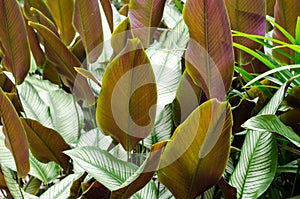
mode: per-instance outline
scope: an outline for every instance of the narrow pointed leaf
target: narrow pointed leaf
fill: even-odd
[[[123,183],[120,188],[111,192],[111,196],[110,199],[124,199],[128,198],[141,189],[151,180],[159,165],[160,160],[162,153],[162,149],[168,141],[164,141],[153,145],[149,156],[142,166],[137,170],[136,175],[131,176],[128,180]]]
[[[9,71],[13,73],[16,83],[17,84],[21,84],[27,75],[30,67],[30,54],[25,24],[20,8],[16,0],[0,0],[0,38],[2,49],[1,49],[4,54],[4,58],[3,61],[4,65]]]
[[[30,166],[29,163],[29,149],[26,134],[23,126],[12,104],[1,88],[0,89],[0,112],[2,123],[4,127],[3,131],[5,135],[5,140],[9,147],[8,147],[13,155],[17,169],[18,175],[20,177],[25,177],[29,171]]]
[[[57,70],[64,76],[69,80],[70,87],[77,98],[78,99],[83,99],[90,103],[94,103],[94,96],[90,89],[86,79],[79,74],[75,71],[74,67],[80,67],[81,65],[80,61],[75,57],[73,53],[69,51],[67,47],[62,43],[56,35],[44,26],[36,23],[31,22],[28,24],[38,31],[46,41],[52,53],[51,59],[57,64],[59,64]]]
[[[27,19],[33,21],[35,21],[35,16],[30,9],[33,8],[37,9],[38,10],[42,13],[48,18],[52,21],[53,21],[53,18],[51,13],[48,7],[44,1],[42,0],[24,0],[24,14]]]
[[[251,1],[245,0],[225,0],[226,6],[228,13],[230,19],[231,29],[245,33],[253,34],[258,35],[264,36],[266,31],[266,18],[265,20],[266,13],[265,4],[265,0],[255,0]],[[235,58],[237,62],[241,65],[245,65],[250,63],[253,58],[252,56],[239,49],[235,49]],[[234,37],[234,42],[238,43],[247,47],[254,50],[259,50],[262,46],[262,45],[254,41],[241,37]]]
[[[233,72],[234,59],[233,52],[229,20],[227,16],[225,5],[223,0],[187,0],[183,12],[183,18],[189,29],[191,39],[187,48],[186,55],[186,68],[189,74],[195,83],[197,85],[201,87],[208,98],[216,98],[220,100],[224,99],[229,88],[230,88]]]
[[[130,0],[129,4],[129,8],[128,17],[130,18],[131,24],[131,28],[133,31],[135,36],[139,38],[142,42],[142,44],[146,47],[148,46],[151,40],[153,34],[155,30],[155,27],[159,27],[158,26],[161,21],[163,13],[165,2],[167,0]]]
[[[0,189],[1,189],[7,188],[6,181],[5,183],[4,175],[2,173],[1,166],[0,169]]]
[[[155,106],[157,101],[157,93],[154,74],[149,60],[138,39],[128,40],[127,44],[123,50],[110,64],[104,74],[102,82],[102,88],[98,100],[96,113],[97,123],[104,133],[112,135],[117,141],[121,143],[124,148],[129,151],[135,147],[138,142],[149,135],[154,125],[156,110]],[[123,102],[119,102],[121,98]]]
[[[104,11],[106,18],[110,28],[111,32],[113,32],[114,28],[114,21],[113,14],[112,5],[110,1],[111,0],[100,0],[100,2]]]
[[[71,149],[70,147],[65,141],[57,132],[52,129],[45,127],[38,122],[34,120],[29,119],[21,118],[22,123],[25,129],[28,139],[30,149],[34,156],[40,161],[44,163],[49,163],[47,162],[53,161],[57,163],[63,167],[67,171],[69,167],[69,157],[64,154],[63,155],[63,151]]]
[[[300,16],[300,1],[298,0],[277,0],[275,6],[274,10],[274,14],[275,22],[278,24],[294,37],[295,37],[295,30],[297,21],[297,17]],[[286,57],[282,55],[281,55],[275,51],[273,51],[273,56],[283,64],[287,65],[288,64],[293,64],[294,62]],[[279,29],[275,27],[274,30],[273,37],[276,39],[283,41],[288,42],[288,40]],[[284,48],[286,49],[281,49],[285,52],[293,56],[294,56],[294,52],[292,50],[288,49]]]
[[[232,121],[232,117],[229,104],[225,102],[219,102],[213,98],[200,106],[175,130],[170,142],[167,145],[161,159],[160,169],[158,172],[158,178],[173,194],[177,198],[194,198],[216,184],[221,178],[226,166],[229,156]]]
[[[75,35],[75,31],[73,26],[71,22],[72,20],[74,8],[74,1],[72,0],[47,0],[46,2],[49,7],[50,10],[54,19],[56,26],[57,24],[58,31],[62,39],[66,45],[69,45],[72,41]]]
[[[102,26],[101,17],[98,0],[76,0],[75,3],[74,16],[73,20],[76,28],[81,37],[83,43],[87,54],[87,58],[90,63],[92,63],[96,61],[100,55],[102,50],[103,44],[102,45],[103,39],[103,33]]]

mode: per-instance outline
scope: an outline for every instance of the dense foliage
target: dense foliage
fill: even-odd
[[[300,196],[300,90],[300,0],[136,0],[0,0],[0,115],[1,119],[0,148],[0,198],[50,199],[83,198],[202,198],[295,198]]]

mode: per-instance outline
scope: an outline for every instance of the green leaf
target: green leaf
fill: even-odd
[[[191,114],[182,124],[178,126],[173,135],[170,142],[167,145],[163,153],[160,166],[158,173],[158,178],[173,194],[177,198],[194,198],[216,184],[220,179],[225,169],[229,157],[231,133],[232,121],[232,117],[229,104],[226,102],[218,102],[215,98],[204,103],[195,110]],[[218,161],[218,165],[214,163]]]
[[[18,177],[25,177],[29,171],[30,167],[29,158],[29,149],[25,130],[14,107],[6,95],[0,87],[0,113],[1,119],[3,126],[3,132],[5,136],[5,143],[7,147],[12,153],[14,158],[18,173]]]
[[[41,199],[65,199],[69,197],[70,195],[70,189],[73,182],[74,181],[82,175],[80,174],[70,174],[62,180],[58,182],[51,187],[38,198]]]
[[[128,16],[130,20],[131,24],[131,28],[135,36],[139,38],[145,48],[149,46],[150,42],[155,30],[158,26],[161,21],[163,13],[164,6],[166,0],[144,0],[140,1],[136,0],[130,0],[129,5],[129,9]]]
[[[176,7],[172,2],[168,2],[168,0],[165,5],[163,16],[163,20],[165,24],[166,23],[167,26],[172,29],[173,28],[177,25],[180,20],[182,20],[182,15]]]
[[[104,133],[111,135],[119,142],[121,143],[125,150],[130,151],[135,147],[138,142],[148,136],[153,128],[156,109],[153,105],[156,105],[157,97],[157,93],[154,74],[149,60],[138,39],[133,39],[128,41],[124,49],[115,59],[111,61],[104,74],[102,82],[102,88],[98,100],[96,114],[97,123]]]
[[[47,162],[53,161],[57,163],[63,167],[67,171],[69,168],[69,158],[65,154],[61,153],[66,150],[70,149],[70,147],[58,133],[52,129],[47,128],[42,125],[37,121],[23,118],[21,120],[26,132],[30,148],[31,151],[36,158],[40,161],[44,163],[49,163]]]
[[[237,189],[237,198],[256,198],[263,194],[269,186],[273,180],[276,172],[277,164],[277,149],[276,142],[274,138],[274,135],[268,132],[259,132],[247,130],[245,140],[241,150],[239,161],[231,177],[229,183]],[[289,80],[280,88],[269,102],[257,115],[274,114],[276,112],[283,99],[285,91],[290,82]]]
[[[58,29],[58,31],[63,41],[66,45],[68,45],[72,42],[75,35],[75,31],[72,23],[71,22],[73,17],[74,5],[74,1],[72,0],[46,0],[46,2],[51,12]]]
[[[300,136],[296,134],[292,128],[287,126],[275,115],[258,115],[260,116],[253,117],[246,121],[242,126],[243,128],[250,129],[250,130],[263,132],[267,131],[271,132],[275,132],[287,138],[288,139],[298,147],[300,147]]]
[[[162,141],[164,142],[155,143],[157,144],[153,145],[150,153],[148,158],[147,159],[140,168],[136,171],[134,175],[133,175],[124,182],[119,189],[112,191],[110,198],[111,199],[117,199],[121,198],[123,199],[128,198],[141,189],[151,180],[159,165],[160,160],[162,152],[162,148],[164,147],[167,142],[168,141]]]
[[[86,100],[90,104],[94,103],[95,98],[89,87],[89,86],[85,78],[83,77],[75,71],[74,67],[80,67],[81,65],[80,61],[76,58],[74,54],[63,44],[57,36],[46,27],[40,24],[32,22],[28,24],[38,31],[46,41],[48,47],[50,48],[52,56],[50,60],[59,65],[58,66],[57,70],[63,75],[67,78],[69,86],[74,95],[78,99],[82,99]]]
[[[138,168],[137,166],[131,163],[122,161],[116,158],[106,151],[102,150],[97,147],[82,147],[74,149],[64,152],[68,155],[90,174],[92,176],[103,185],[112,191],[119,189],[122,184],[135,173]],[[133,195],[133,198],[156,198],[155,184],[151,181],[148,185],[138,192]]]
[[[227,6],[228,15],[230,19],[231,29],[239,31],[245,33],[249,33],[264,36],[266,31],[266,22],[265,18],[266,15],[265,0],[247,1],[249,0],[225,0],[226,8]],[[256,50],[261,49],[262,45],[254,41],[245,38],[237,37],[239,38],[234,37],[234,42],[238,43],[251,49]],[[252,56],[238,49],[235,49],[235,60],[241,65],[245,65],[250,63],[253,58]]]
[[[186,69],[196,85],[200,86],[203,90],[207,98],[216,98],[222,101],[225,97],[228,90],[230,88],[233,74],[234,59],[231,34],[229,21],[227,15],[225,4],[223,0],[217,0],[213,1],[207,0],[187,0],[183,12],[183,18],[189,29],[191,39],[187,48],[186,55]]]
[[[20,8],[16,0],[0,0],[0,40],[1,42],[0,49],[4,55],[3,61],[4,65],[14,76],[16,84],[21,84],[24,80],[30,68],[30,54],[25,24]]]
[[[103,45],[102,46],[103,38],[103,34],[101,17],[98,0],[88,0],[90,1],[82,0],[75,0],[75,6],[74,15],[73,19],[74,25],[81,37],[87,55],[87,59],[90,63],[94,63],[97,60],[101,53]]]

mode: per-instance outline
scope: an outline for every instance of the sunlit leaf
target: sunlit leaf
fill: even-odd
[[[94,103],[94,96],[90,89],[88,84],[85,78],[80,75],[75,71],[74,67],[80,67],[81,65],[80,61],[76,58],[60,40],[57,36],[46,27],[37,23],[29,22],[29,25],[38,31],[46,41],[48,46],[50,47],[52,53],[50,58],[54,63],[58,64],[57,70],[68,79],[69,86],[77,99],[83,99],[90,103]]]
[[[30,10],[32,7],[38,10],[42,13],[48,18],[52,21],[53,21],[53,18],[51,13],[48,7],[44,1],[42,0],[24,0],[24,14],[27,19],[33,21],[35,21],[35,17],[36,17]]]
[[[231,84],[233,72],[234,59],[229,21],[227,15],[224,0],[217,0],[213,1],[207,0],[187,0],[183,12],[183,18],[189,29],[191,39],[187,48],[186,55],[186,69],[196,85],[200,86],[203,90],[207,98],[216,98],[220,100],[224,99]]]
[[[229,155],[232,121],[232,117],[229,104],[225,102],[218,102],[215,98],[204,103],[195,110],[191,114],[175,131],[170,141],[167,145],[161,159],[160,169],[158,172],[158,178],[173,194],[177,198],[194,198],[216,184],[220,179],[225,169]]]
[[[45,127],[38,122],[34,120],[29,119],[21,118],[21,120],[26,132],[29,144],[30,149],[34,156],[40,161],[44,163],[49,163],[47,162],[53,161],[57,163],[63,167],[67,171],[69,168],[69,158],[62,152],[71,148],[60,135],[55,131],[49,128]]]
[[[275,132],[287,138],[288,139],[298,147],[300,147],[300,136],[295,133],[292,129],[292,128],[287,126],[283,123],[280,120],[276,115],[260,115],[251,118],[245,122],[242,126],[243,128],[250,129],[254,131],[264,132],[267,131],[271,132]]]
[[[74,18],[73,19],[75,27],[80,35],[86,51],[88,62],[92,63],[96,61],[100,55],[102,50],[103,34],[102,26],[101,17],[98,0],[75,0]]]
[[[28,145],[25,131],[23,126],[12,104],[1,88],[0,89],[0,113],[2,121],[3,127],[3,132],[5,136],[5,141],[7,146],[12,153],[14,158],[19,176],[22,177],[26,176],[29,171],[30,166],[29,163],[29,149]]]
[[[136,173],[124,182],[119,189],[112,191],[110,199],[128,198],[136,192],[143,188],[152,178],[157,169],[158,168],[162,152],[162,148],[164,147],[167,142],[168,141],[163,141],[152,146],[152,148],[149,156],[142,166],[138,169]]]
[[[27,39],[27,34],[24,20],[19,6],[16,0],[0,0],[0,40],[1,42],[0,49],[4,54],[3,62],[5,67],[13,74],[16,82],[16,84],[21,84],[27,75],[30,67],[30,54],[29,47]]]
[[[166,24],[169,28],[174,28],[181,19],[182,21],[182,15],[178,10],[175,5],[170,2],[167,1],[165,5],[163,16],[163,19]]]
[[[73,26],[71,22],[72,20],[74,8],[74,1],[72,0],[46,0],[47,5],[48,5],[58,29],[58,31],[61,37],[65,44],[69,45],[72,41],[75,35],[75,31]]]
[[[132,150],[138,142],[149,135],[153,127],[156,110],[154,106],[157,100],[157,93],[154,74],[149,60],[138,39],[128,40],[127,44],[123,50],[108,66],[104,74],[102,82],[102,88],[98,99],[96,116],[98,125],[105,134],[111,135],[128,151]]]
[[[100,2],[104,11],[106,18],[110,28],[111,32],[113,32],[114,28],[114,19],[113,14],[112,5],[110,0],[100,0]]]
[[[244,33],[249,33],[264,36],[266,31],[266,22],[265,17],[266,13],[265,4],[265,0],[255,0],[251,1],[245,0],[225,0],[225,2],[230,20],[231,29],[243,32]],[[239,37],[234,37],[234,41],[251,49],[256,50],[261,49],[262,45],[254,41],[245,38]],[[238,49],[235,49],[235,53],[236,61],[241,65],[245,65],[249,63],[253,58],[252,56]]]
[[[129,9],[128,16],[130,20],[131,24],[131,28],[133,31],[135,36],[139,38],[144,46],[144,47],[148,47],[156,27],[158,27],[159,24],[162,18],[164,6],[166,0],[130,0],[129,5]]]

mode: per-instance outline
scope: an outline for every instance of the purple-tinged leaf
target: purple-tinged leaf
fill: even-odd
[[[114,29],[114,24],[113,15],[112,6],[110,0],[100,0],[102,6],[107,20],[111,31],[112,33]]]

